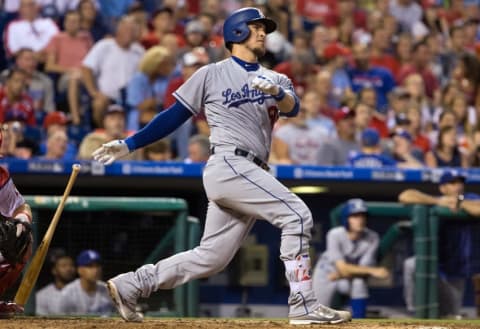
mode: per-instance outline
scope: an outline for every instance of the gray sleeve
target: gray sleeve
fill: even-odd
[[[379,237],[377,233],[372,231],[369,231],[369,233],[367,237],[368,241],[368,248],[364,254],[360,259],[359,261],[359,265],[364,266],[375,266],[377,262],[376,261],[377,252],[379,244]]]
[[[327,234],[327,241],[326,252],[329,260],[334,263],[339,260],[344,260],[344,256],[342,250],[342,237],[338,234],[340,231],[336,229],[331,229]]]
[[[318,153],[318,159],[317,164],[320,165],[330,166],[335,164],[335,149],[331,143],[327,141],[328,142],[321,143],[320,146]]]
[[[49,315],[48,304],[48,300],[44,294],[42,289],[41,291],[37,292],[35,296],[35,314],[44,316],[45,315]]]
[[[286,75],[277,73],[278,75],[278,85],[279,85],[287,92],[293,96],[296,96],[295,93],[293,85],[291,81]]]
[[[209,69],[214,64],[204,66],[198,70],[184,83],[173,93],[173,96],[183,105],[190,111],[195,115],[198,115],[203,107],[203,106],[207,100],[208,95],[206,89]],[[212,86],[214,88],[216,87]]]

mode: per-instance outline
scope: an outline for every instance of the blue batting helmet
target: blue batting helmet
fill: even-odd
[[[355,198],[357,199],[351,199],[347,201],[347,202],[342,209],[341,213],[341,217],[342,223],[348,230],[348,220],[349,216],[362,213],[366,214],[368,213],[368,209],[363,199]]]
[[[260,22],[264,24],[267,34],[273,32],[277,27],[276,23],[272,20],[264,16],[264,15],[259,9],[252,7],[247,7],[234,11],[225,21],[223,27],[223,34],[225,43],[240,43],[244,41],[248,38],[250,31],[248,27],[248,23],[256,22]]]

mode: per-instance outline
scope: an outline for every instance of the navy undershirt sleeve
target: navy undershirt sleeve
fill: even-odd
[[[192,116],[192,113],[185,106],[178,102],[175,102],[172,106],[158,114],[143,128],[131,136],[125,139],[125,142],[131,152],[137,149],[150,144],[158,140],[167,136],[180,126]]]
[[[289,117],[293,117],[297,116],[297,115],[299,111],[300,103],[297,96],[295,95],[293,95],[295,103],[293,108],[290,112],[286,113],[282,113],[282,116]]]

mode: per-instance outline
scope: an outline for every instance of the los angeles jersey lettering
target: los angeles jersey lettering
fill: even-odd
[[[255,152],[261,158],[266,160],[270,149],[272,128],[279,114],[275,99],[252,87],[252,80],[259,75],[264,75],[283,88],[287,93],[294,94],[292,83],[286,76],[260,66],[257,70],[247,70],[232,59],[232,57],[222,61],[202,67],[174,93],[176,99],[196,115],[203,106],[211,131],[210,142],[214,145],[220,145],[224,144],[235,145],[241,148]]]

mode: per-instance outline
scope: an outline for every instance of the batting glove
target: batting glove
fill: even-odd
[[[255,77],[252,81],[252,87],[261,91],[267,94],[275,96],[275,95],[279,94],[281,87],[274,83],[272,80],[265,76],[259,76]]]
[[[116,160],[129,154],[130,152],[127,145],[124,140],[114,140],[103,145],[92,153],[94,159],[106,165],[110,165],[112,163]]]

